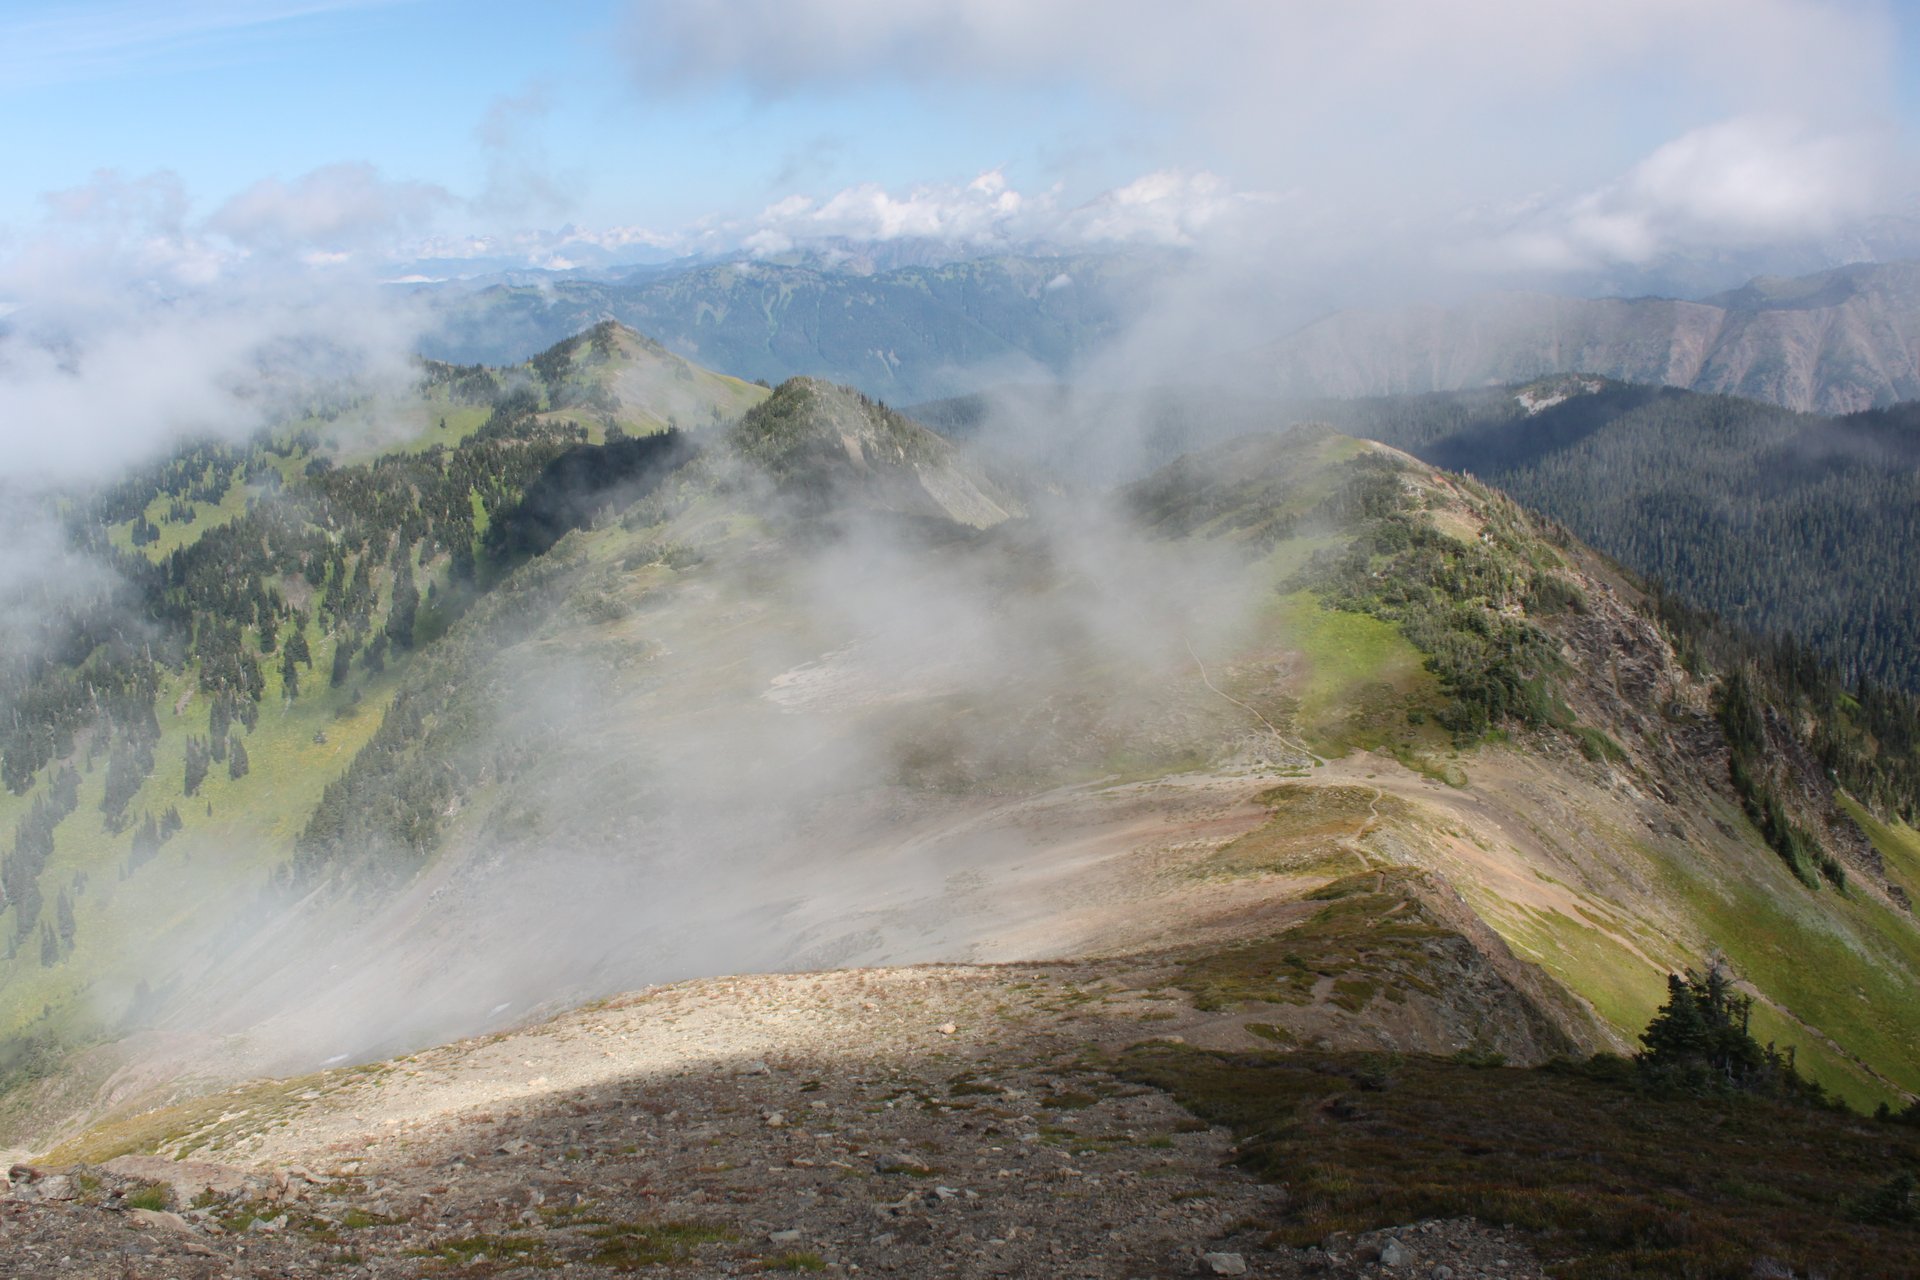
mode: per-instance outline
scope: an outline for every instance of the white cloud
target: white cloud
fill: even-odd
[[[339,378],[403,378],[419,320],[383,293],[350,255],[315,242],[366,221],[370,186],[323,172],[280,188],[258,187],[211,219],[196,219],[179,180],[165,173],[130,180],[107,172],[84,186],[48,196],[49,220],[0,259],[0,296],[11,308],[0,357],[0,478],[79,480],[141,458],[186,433],[242,434],[258,426],[284,396]]]
[[[453,203],[453,197],[441,187],[426,183],[385,181],[370,163],[342,163],[316,169],[288,183],[275,179],[261,180],[228,201],[208,219],[208,228],[244,246],[277,250],[315,248],[337,255],[342,249],[391,246],[398,233],[421,230],[436,214]]]
[[[1207,232],[1272,201],[1272,197],[1235,194],[1224,179],[1205,171],[1194,173],[1165,170],[1146,175],[1100,196],[1077,209],[1064,220],[1060,235],[1089,243],[1139,243],[1186,246],[1196,244]]]
[[[1878,7],[1798,0],[1588,0],[1542,8],[1531,0],[1462,0],[1442,5],[1366,0],[1327,5],[1264,0],[1198,0],[1188,6],[1141,0],[740,0],[721,6],[695,0],[636,0],[630,10],[630,51],[644,86],[687,87],[719,81],[744,84],[763,94],[822,93],[882,80],[927,89],[945,85],[1082,86],[1145,105],[1185,128],[1185,139],[1232,151],[1241,181],[1273,182],[1277,171],[1251,165],[1338,167],[1355,152],[1417,158],[1437,131],[1451,134],[1464,152],[1479,145],[1461,127],[1505,116],[1505,126],[1544,138],[1568,123],[1568,107],[1588,108],[1590,138],[1618,131],[1611,105],[1702,110],[1707,118],[1782,107],[1848,110],[1883,102],[1892,82],[1892,24]]]
[[[1659,147],[1620,178],[1579,197],[1530,211],[1508,232],[1472,246],[1469,252],[1488,264],[1564,271],[1612,263],[1644,264],[1665,254],[1696,249],[1733,249],[1817,239],[1875,211],[1884,197],[1880,176],[1894,164],[1886,138],[1861,132],[1822,133],[1794,120],[1776,117],[1741,117],[1693,130]]]
[[[1226,256],[1260,255],[1297,283],[1311,270],[1412,281],[1444,262],[1463,263],[1462,241],[1484,238],[1486,208],[1510,208],[1545,190],[1558,225],[1526,225],[1539,264],[1640,257],[1668,244],[1799,236],[1878,209],[1855,139],[1897,111],[1898,16],[1886,5],[1789,0],[1477,0],[1438,4],[1369,0],[1317,5],[1279,0],[1049,0],[733,0],[632,0],[627,47],[641,92],[695,94],[745,88],[773,110],[786,96],[825,100],[879,86],[958,111],[986,104],[1029,113],[1038,143],[1132,157],[1150,175],[1091,201],[1062,228],[1084,240],[1220,243]],[[880,233],[932,214],[927,201],[855,188],[806,212],[822,224],[828,207]],[[1004,225],[938,191],[944,229]],[[795,219],[760,218],[796,240]],[[1282,190],[1285,203],[1233,194]],[[1563,193],[1590,193],[1584,207]]]
[[[995,169],[959,183],[923,183],[895,192],[878,183],[856,184],[820,198],[802,194],[786,195],[747,219],[714,219],[681,235],[653,238],[651,244],[673,244],[687,251],[723,252],[739,248],[760,257],[846,242],[930,241],[962,250],[1014,249],[1042,245],[1075,250],[1130,245],[1186,246],[1244,216],[1271,207],[1273,197],[1237,192],[1214,173],[1171,170],[1153,172],[1078,205],[1064,205],[1056,188],[1029,194],[1011,186],[1003,171]]]
[[[988,172],[963,185],[923,184],[896,195],[875,182],[848,187],[819,202],[803,195],[790,196],[765,208],[754,222],[754,229],[741,241],[770,246],[784,240],[790,244],[837,238],[884,241],[908,238],[967,244],[1002,242],[1019,233],[1027,203],[1019,192],[1010,189],[1000,172]]]

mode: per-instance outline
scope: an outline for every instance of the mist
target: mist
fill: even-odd
[[[463,622],[458,643],[473,665],[429,668],[420,679],[458,678],[475,691],[452,711],[468,728],[442,765],[456,776],[442,844],[416,875],[348,865],[296,891],[236,892],[257,857],[193,843],[191,873],[229,927],[123,940],[122,970],[155,975],[134,1019],[158,1051],[232,1072],[288,1071],[373,1058],[507,1025],[602,995],[695,976],[845,965],[1041,958],[1132,929],[1124,915],[1087,910],[1086,884],[1157,825],[1178,828],[1183,807],[1114,784],[1202,761],[1261,768],[1289,754],[1252,715],[1206,690],[1198,661],[1222,661],[1251,634],[1266,603],[1243,553],[1153,538],[1107,496],[1048,497],[1029,515],[982,530],[863,506],[794,500],[708,435],[708,453],[634,506],[614,505],[595,534],[573,533],[500,588]],[[682,572],[599,564],[583,543],[624,537],[621,515],[637,537],[691,547],[702,559]],[[124,985],[102,997],[102,1019],[119,1021],[133,1002]],[[552,612],[536,624],[512,619],[539,601]],[[1058,929],[1065,910],[1087,916],[1077,929]]]

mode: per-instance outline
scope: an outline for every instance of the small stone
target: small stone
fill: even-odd
[[[1380,1247],[1380,1262],[1387,1267],[1399,1267],[1411,1264],[1413,1260],[1413,1254],[1396,1238],[1389,1237]]]
[[[1447,1265],[1442,1264],[1434,1267],[1429,1274],[1430,1280],[1452,1280],[1455,1275],[1454,1269]]]
[[[797,1243],[803,1239],[803,1232],[797,1228],[771,1232],[768,1237],[770,1242],[776,1244],[792,1244]]]
[[[764,1060],[755,1060],[746,1064],[742,1070],[742,1075],[753,1076],[764,1076],[772,1074],[770,1066]]]
[[[948,1022],[940,1025],[937,1029],[938,1033],[945,1035],[952,1035],[957,1033],[957,1027],[955,1023]]]
[[[777,1111],[771,1111],[764,1116],[764,1124],[770,1128],[780,1128],[785,1126],[787,1122],[783,1112]]]
[[[511,1156],[520,1155],[533,1150],[533,1145],[530,1141],[523,1138],[517,1138],[504,1143],[496,1149],[499,1154]]]
[[[187,1221],[176,1213],[140,1208],[135,1208],[128,1211],[128,1217],[139,1226],[182,1233],[190,1233],[193,1229]]]
[[[1243,1275],[1247,1273],[1247,1265],[1242,1255],[1238,1253],[1222,1252],[1210,1252],[1202,1254],[1202,1263],[1209,1273],[1216,1275],[1231,1276]]]

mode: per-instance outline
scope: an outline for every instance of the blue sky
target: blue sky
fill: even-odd
[[[635,34],[629,6],[609,0],[576,0],[550,5],[408,0],[354,4],[48,4],[0,3],[0,113],[9,178],[0,194],[0,223],[25,224],[43,215],[42,193],[82,185],[103,168],[130,178],[162,170],[176,174],[196,203],[210,207],[263,178],[287,180],[328,163],[371,161],[384,177],[436,184],[467,200],[483,197],[496,156],[477,136],[496,104],[515,102],[511,162],[549,174],[566,199],[522,211],[535,220],[676,227],[716,213],[747,212],[797,190],[833,190],[862,181],[898,187],[921,181],[965,179],[998,167],[1022,183],[1096,190],[1153,164],[1134,147],[1108,145],[1119,103],[1095,101],[1072,86],[926,98],[894,83],[861,83],[841,92],[767,97],[742,84],[713,83],[667,94],[650,93],[625,51]],[[513,219],[480,211],[454,221],[496,229]]]
[[[1443,7],[1365,0],[1330,6],[1285,0],[1051,0],[576,0],[539,6],[447,0],[80,0],[79,4],[0,0],[0,126],[8,179],[0,188],[0,250],[114,215],[119,236],[166,235],[224,252],[403,258],[502,250],[542,262],[572,225],[630,255],[744,247],[768,252],[813,236],[1191,243],[1205,235],[1313,257],[1515,262],[1552,271],[1835,233],[1879,213],[1907,210],[1919,65],[1909,7],[1862,0],[1565,0],[1548,24],[1523,0],[1457,0]],[[143,184],[159,229],[127,223],[125,183]]]

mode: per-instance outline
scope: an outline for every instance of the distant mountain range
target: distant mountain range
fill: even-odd
[[[617,279],[521,275],[475,289],[426,286],[443,319],[423,345],[425,355],[460,362],[507,363],[609,318],[628,324],[702,364],[739,377],[775,382],[803,373],[855,386],[871,395],[900,403],[971,391],[994,382],[1064,378],[1080,358],[1113,340],[1146,306],[1145,291],[1170,260],[1161,254],[993,257],[874,270],[865,258],[834,266],[816,258],[790,262],[731,261],[676,268],[640,267]]]
[[[1519,383],[1556,373],[1582,372],[1625,381],[1731,394],[1801,410],[1846,413],[1920,397],[1920,262],[1850,265],[1797,278],[1761,277],[1736,290],[1694,301],[1652,297],[1587,299],[1527,294],[1491,294],[1454,307],[1427,306],[1336,313],[1237,359],[1234,377],[1272,394],[1296,398],[1413,394]]]
[[[708,367],[771,384],[802,373],[846,384],[893,403],[925,401],[1012,383],[1046,383],[1084,376],[1087,361],[1156,309],[1154,290],[1172,277],[1183,259],[1167,253],[1013,254],[950,261],[849,251],[773,259],[685,262],[563,273],[520,271],[476,281],[420,285],[440,318],[422,348],[428,356],[460,362],[509,363],[608,318],[630,325]],[[1841,414],[1920,397],[1920,262],[1859,263],[1795,277],[1757,277],[1742,287],[1695,300],[1657,296],[1592,298],[1516,292],[1486,294],[1457,304],[1340,311],[1184,376],[1256,396],[1297,400],[1424,393],[1518,384],[1559,373],[1590,373],[1621,381],[1731,394],[1799,410]],[[1250,335],[1240,331],[1215,338],[1219,350],[1232,351]],[[1222,326],[1254,322],[1224,315]]]

